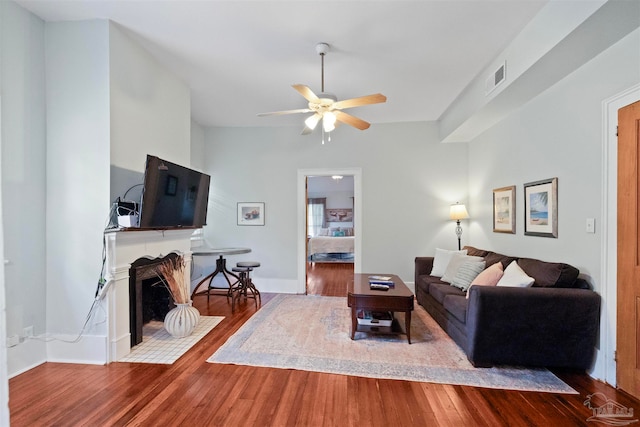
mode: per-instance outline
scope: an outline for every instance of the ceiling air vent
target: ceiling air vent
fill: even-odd
[[[486,81],[485,88],[485,94],[488,95],[498,86],[505,81],[506,75],[506,62],[503,62],[495,72],[491,75],[489,77]]]

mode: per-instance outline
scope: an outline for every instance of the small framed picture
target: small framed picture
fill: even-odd
[[[524,184],[525,212],[525,235],[556,238],[558,237],[558,198],[557,194],[558,182],[557,177],[539,181]]]
[[[238,202],[237,207],[237,225],[242,226],[265,226],[265,202]]]
[[[493,232],[516,234],[515,198],[516,186],[514,185],[493,190]]]

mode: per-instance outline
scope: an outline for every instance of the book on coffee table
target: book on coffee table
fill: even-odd
[[[394,287],[394,283],[391,276],[383,276],[373,275],[368,277],[369,283],[370,285],[375,284],[382,285],[386,285],[390,287]]]
[[[369,278],[367,279],[371,280],[390,281],[392,281],[392,277],[390,276],[372,275],[367,277]]]

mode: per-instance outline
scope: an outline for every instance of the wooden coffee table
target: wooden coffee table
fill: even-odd
[[[371,332],[378,332],[405,333],[409,344],[411,344],[410,335],[411,313],[414,306],[414,295],[401,279],[397,275],[387,274],[372,273],[368,274],[354,274],[354,281],[348,285],[348,306],[351,307],[351,316],[352,318],[350,334],[353,340],[356,331]],[[392,327],[387,331],[382,331],[378,328],[373,328],[358,324],[357,317],[358,310],[376,311],[405,312],[405,319],[404,332],[399,326],[397,320],[393,320]],[[390,276],[395,285],[386,291],[374,290],[370,289],[369,278],[372,275]]]

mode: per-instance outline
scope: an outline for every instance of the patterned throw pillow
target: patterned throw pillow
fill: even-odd
[[[444,273],[440,279],[444,282],[451,283],[455,277],[460,266],[464,263],[468,261],[473,261],[480,262],[485,260],[481,257],[464,255],[462,254],[456,253],[452,255],[452,256],[446,268]]]
[[[470,285],[473,280],[484,270],[485,266],[485,261],[465,261],[458,269],[454,278],[451,283],[451,285],[464,291],[466,291]]]

